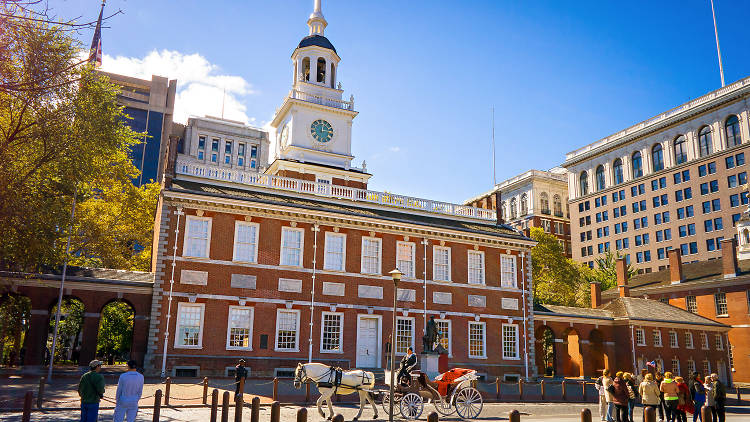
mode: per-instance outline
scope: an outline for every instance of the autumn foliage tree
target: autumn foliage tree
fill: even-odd
[[[590,302],[589,284],[590,276],[590,269],[567,258],[560,242],[554,235],[547,233],[540,228],[532,227],[529,236],[538,243],[531,249],[532,261],[532,267],[534,283],[534,299],[536,303],[570,306],[588,306]]]

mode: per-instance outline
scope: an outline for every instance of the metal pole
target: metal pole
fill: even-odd
[[[398,281],[394,276],[394,292],[393,303],[392,326],[391,340],[390,361],[391,370],[390,379],[389,413],[389,422],[393,422],[394,402],[394,386],[395,366],[394,362],[395,358],[396,338],[396,324],[397,302]]]
[[[424,247],[423,262],[423,305],[424,309],[423,320],[423,335],[426,335],[427,309],[427,286],[426,267],[427,263],[426,262],[427,246],[429,243],[427,238],[424,238],[421,243]]]
[[[494,105],[492,108],[492,149],[493,155],[492,159],[493,167],[493,189],[496,185],[496,163],[495,140],[495,128],[494,109]]]
[[[521,259],[521,263],[522,285],[523,290],[522,293],[522,297],[523,315],[524,321],[523,325],[524,329],[523,335],[524,339],[524,351],[525,369],[526,379],[529,379],[529,367],[528,344],[527,328],[526,305],[526,294],[527,296],[526,288],[525,265],[525,253],[520,253]],[[529,292],[531,292],[531,288],[529,288]]]
[[[632,364],[634,369],[633,373],[639,372],[638,371],[636,360],[635,342],[634,337],[634,328],[632,324],[630,326],[631,343],[632,359]]]
[[[176,267],[176,256],[179,233],[180,216],[182,215],[182,207],[177,207],[177,221],[175,231],[174,243],[170,285],[168,300],[168,306],[166,318],[166,324],[164,336],[163,353],[161,376],[162,378],[166,376],[167,350],[171,313],[171,307],[173,291],[175,267]]]
[[[715,32],[716,45],[720,71],[721,83],[722,87],[726,86],[725,85],[724,74],[719,42],[717,25],[716,20],[713,0],[711,0],[711,4],[713,20]]]
[[[57,340],[59,328],[59,324],[61,315],[61,305],[63,297],[64,287],[66,278],[68,261],[71,240],[76,206],[77,194],[77,190],[74,190],[74,195],[72,205],[71,216],[69,225],[67,242],[66,247],[62,273],[55,318],[55,325],[49,365],[48,369],[47,380],[52,380],[52,374],[54,363],[54,359]]]
[[[312,363],[313,343],[314,313],[315,284],[316,276],[316,269],[317,247],[317,235],[320,229],[318,224],[314,224],[312,230],[314,233],[314,248],[312,264],[313,264],[312,275],[311,303],[310,306],[310,320],[309,325],[310,329],[309,336],[309,344],[308,363]]]

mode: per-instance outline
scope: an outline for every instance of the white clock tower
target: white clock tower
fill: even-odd
[[[292,88],[270,124],[275,133],[276,139],[275,159],[266,172],[270,174],[316,181],[316,182],[365,188],[370,175],[363,169],[352,167],[351,141],[352,123],[358,113],[354,109],[353,95],[348,101],[343,99],[343,91],[336,77],[340,59],[334,47],[324,34],[327,23],[321,11],[321,0],[314,0],[314,12],[308,18],[309,35],[303,38],[291,56],[293,67],[293,83]]]

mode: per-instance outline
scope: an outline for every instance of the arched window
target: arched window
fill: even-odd
[[[732,115],[726,120],[725,125],[725,132],[727,140],[727,146],[732,147],[740,144],[741,140],[738,117],[736,115]]]
[[[559,195],[555,194],[553,197],[553,207],[555,215],[559,217],[562,217],[562,205],[561,198]]]
[[[510,219],[513,220],[517,218],[517,205],[516,198],[512,198],[510,201]]]
[[[604,167],[603,165],[599,165],[596,169],[596,187],[597,191],[599,191],[604,190],[606,186],[605,181]]]
[[[661,144],[655,144],[652,149],[652,162],[654,171],[659,171],[664,169],[663,150]]]
[[[618,158],[613,163],[613,168],[614,184],[617,185],[623,183],[623,175],[622,160]]]
[[[503,219],[507,218],[506,202],[502,200],[500,209],[501,215],[501,216]]]
[[[580,191],[580,196],[584,196],[588,194],[588,175],[586,171],[582,171],[579,177]]]
[[[750,231],[747,230],[749,229],[744,229],[743,232],[744,243],[747,245],[748,244],[750,244]]]
[[[709,155],[713,152],[712,150],[712,146],[711,131],[709,126],[703,126],[699,131],[698,137],[699,143],[699,153],[701,157]]]
[[[540,194],[540,198],[541,212],[544,214],[548,214],[550,213],[549,200],[548,195],[545,191]]]
[[[636,151],[632,156],[632,177],[637,178],[643,176],[642,160],[642,156],[640,152]]]
[[[302,72],[303,80],[309,83],[310,79],[310,59],[309,57],[305,57],[302,62]]]
[[[521,197],[520,204],[521,210],[519,215],[524,216],[528,214],[528,199],[527,194],[523,193]]]
[[[317,61],[317,82],[319,83],[323,83],[325,82],[326,72],[326,61],[323,57],[319,57]]]
[[[674,152],[675,164],[679,165],[687,161],[687,148],[684,136],[681,135],[675,139],[673,143],[674,147]]]

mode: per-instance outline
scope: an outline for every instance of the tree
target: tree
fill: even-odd
[[[605,255],[596,259],[596,269],[589,273],[589,278],[590,282],[595,282],[600,283],[602,291],[604,291],[617,286],[617,282],[616,261],[622,257],[618,251],[615,255],[611,251],[607,251]],[[629,278],[636,274],[636,272],[629,263],[626,268]]]
[[[0,307],[0,364],[10,365],[9,366],[17,364],[23,342],[30,323],[31,303],[30,298],[23,296],[10,294],[3,298]]]
[[[79,299],[64,298],[60,309],[61,317],[58,332],[58,337],[55,349],[55,362],[71,360],[76,363],[78,359],[77,355],[78,339],[83,326],[84,310],[83,304]],[[52,342],[55,326],[55,317],[57,310],[57,303],[52,308],[50,315],[54,316],[50,320],[49,326],[48,349],[51,350]]]
[[[589,268],[577,263],[566,257],[559,240],[554,236],[545,232],[541,228],[531,227],[530,237],[538,243],[531,251],[532,259],[532,269],[534,277],[534,300],[538,303],[569,306],[586,306],[590,303],[589,276]]]
[[[121,301],[108,304],[102,311],[97,347],[97,356],[106,356],[108,364],[113,364],[116,357],[127,357],[126,354],[131,350],[133,331],[133,323],[134,313],[132,307],[128,304]]]

